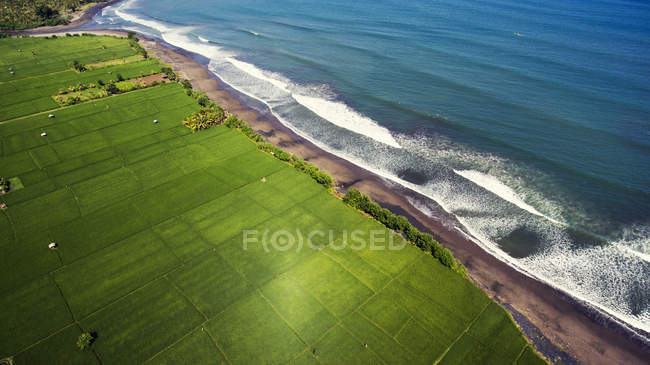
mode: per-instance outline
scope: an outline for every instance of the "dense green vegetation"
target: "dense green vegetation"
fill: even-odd
[[[65,89],[60,89],[57,94],[53,96],[54,100],[61,105],[67,106],[76,104],[113,95],[158,85],[158,82],[155,81],[150,84],[138,79],[129,80],[125,80],[121,74],[116,75],[117,80],[110,80],[106,82],[100,79],[96,85],[92,83],[87,85],[82,83],[69,86]],[[147,76],[142,73],[141,76]]]
[[[508,313],[467,280],[382,225],[343,203],[308,175],[312,166],[263,142],[246,123],[230,115],[220,125],[194,132],[181,121],[201,109],[197,102],[201,95],[173,82],[65,107],[38,104],[42,94],[49,98],[58,89],[104,76],[137,74],[144,67],[161,67],[159,63],[116,64],[79,73],[68,68],[73,59],[86,64],[134,54],[127,41],[106,37],[60,37],[56,39],[0,39],[0,67],[16,69],[15,79],[0,73],[0,87],[12,92],[0,94],[0,175],[21,182],[22,188],[0,196],[7,208],[0,211],[0,264],[4,269],[0,285],[0,358],[11,357],[14,364],[146,364],[209,363],[234,364],[281,363],[342,364],[373,363],[440,364],[535,364],[543,362],[517,329]],[[48,60],[57,62],[39,70],[29,64]],[[16,49],[35,50],[36,57],[25,59]],[[16,112],[15,103],[30,109]],[[273,234],[282,231],[287,241]],[[248,234],[258,239],[243,241]],[[54,241],[57,249],[47,248]]]
[[[23,29],[36,27],[46,25],[68,24],[68,15],[80,8],[84,8],[94,2],[101,2],[101,0],[0,0],[0,29]]]
[[[464,275],[465,271],[464,267],[453,256],[449,250],[441,245],[430,234],[421,232],[410,223],[406,217],[396,215],[374,202],[367,196],[354,189],[350,189],[346,194],[343,199],[345,203],[368,214],[390,229],[401,232],[406,239],[411,242],[425,252],[429,252],[444,265]]]
[[[89,348],[92,343],[93,339],[93,337],[89,332],[85,332],[80,335],[79,336],[77,342],[77,347],[82,351],[88,348]]]
[[[10,181],[7,179],[1,176],[0,177],[0,193],[5,193],[9,191],[10,189]]]

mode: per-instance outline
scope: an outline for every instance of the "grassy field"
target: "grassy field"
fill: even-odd
[[[132,56],[126,40],[104,37],[72,37],[55,39],[0,39],[0,175],[18,181],[24,186],[0,197],[8,207],[0,212],[0,265],[4,268],[0,283],[0,359],[12,356],[14,364],[208,364],[366,364],[470,364],[543,364],[504,310],[461,276],[377,223],[342,203],[307,175],[261,151],[239,131],[219,126],[193,134],[180,120],[200,107],[178,84],[166,84],[67,107],[45,102],[56,90],[78,81],[159,68],[158,62],[119,64],[78,73],[67,68],[73,58],[88,63]],[[299,242],[265,239],[262,232],[287,232],[296,237],[318,230],[325,233],[312,236],[315,248]],[[375,247],[359,245],[349,238],[353,230],[374,234]],[[97,334],[89,351],[76,348],[77,336],[86,331]],[[243,230],[257,230],[258,242],[243,243]],[[56,250],[47,249],[50,241],[59,244]],[[386,250],[391,243],[401,249]]]

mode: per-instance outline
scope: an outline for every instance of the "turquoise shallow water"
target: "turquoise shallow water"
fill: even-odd
[[[105,9],[90,27],[134,29],[209,58],[209,69],[228,84],[267,108],[282,122],[329,151],[429,196],[458,218],[465,230],[494,254],[525,271],[595,305],[634,326],[650,332],[650,8],[643,1],[550,1],[544,2],[500,0],[472,1],[366,1],[350,2],[286,1],[128,0]],[[412,202],[427,213],[427,202]]]

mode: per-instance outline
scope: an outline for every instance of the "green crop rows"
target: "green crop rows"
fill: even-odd
[[[306,175],[263,152],[238,131],[219,126],[193,134],[180,121],[199,107],[178,84],[162,85],[63,108],[40,100],[69,83],[118,74],[127,75],[160,66],[156,61],[111,66],[81,73],[68,70],[69,60],[98,61],[132,54],[125,40],[106,37],[71,37],[55,39],[0,39],[0,106],[0,176],[19,179],[25,187],[1,196],[8,209],[0,210],[0,265],[4,268],[0,281],[0,358],[12,357],[15,364],[129,364],[133,363],[162,364],[192,363],[250,364],[267,363],[331,364],[379,363],[388,364],[544,363],[522,336],[507,313],[468,281],[374,221],[349,208]],[[316,247],[296,244],[288,249],[270,246],[260,238],[264,230],[308,233],[317,230],[327,233],[312,237]],[[353,229],[375,233],[379,247],[356,247],[348,236]],[[97,334],[90,350],[82,351],[75,346],[77,336],[86,331]],[[243,245],[243,230],[258,230],[260,240]],[[50,241],[59,244],[56,250],[47,249]],[[4,70],[15,69],[14,80]],[[401,249],[383,250],[389,243]]]

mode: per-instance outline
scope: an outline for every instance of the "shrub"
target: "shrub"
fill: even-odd
[[[80,82],[77,85],[71,86],[68,88],[72,91],[82,91],[87,89],[88,87],[84,84]]]
[[[5,193],[9,191],[10,189],[10,182],[9,180],[5,178],[0,176],[0,193]]]
[[[451,268],[455,268],[456,262],[451,252],[446,248],[441,248],[440,253],[438,258],[442,264],[446,266]]]
[[[329,188],[329,187],[333,186],[334,181],[330,174],[328,172],[321,170],[316,170],[316,172],[312,174],[312,178],[313,178],[319,183]]]
[[[80,102],[81,101],[81,97],[77,95],[73,95],[65,99],[64,104],[64,105],[68,106],[76,104]]]
[[[253,133],[250,137],[254,142],[259,143],[263,142],[266,140],[262,136],[256,133]]]
[[[334,182],[333,178],[325,171],[317,169],[319,168],[311,163],[303,160],[296,156],[292,156],[291,162],[293,166],[297,169],[306,173],[315,180],[326,187],[329,188],[333,186]]]
[[[189,80],[185,79],[184,78],[181,82],[181,85],[186,89],[192,89],[192,85]],[[188,94],[189,95],[192,93]]]
[[[83,72],[86,71],[86,68],[84,64],[76,60],[74,60],[71,65],[73,69],[74,69],[79,72]]]
[[[213,126],[222,124],[224,122],[225,116],[223,109],[217,106],[211,106],[209,107],[204,107],[200,110],[187,117],[183,120],[183,124],[189,128],[193,131],[207,129]]]
[[[137,53],[141,55],[145,58],[148,58],[148,52],[138,43],[138,39],[134,37],[130,38],[129,39],[129,44]]]
[[[104,87],[106,91],[110,94],[116,94],[120,92],[119,88],[116,86],[115,82],[111,80]]]
[[[41,4],[35,8],[35,11],[36,15],[43,19],[50,19],[54,17],[58,16],[58,11],[55,10],[44,4]]]
[[[209,98],[205,95],[201,95],[197,100],[199,105],[203,107],[207,107],[210,101]]]
[[[78,338],[77,343],[77,347],[83,351],[84,350],[90,347],[94,340],[94,336],[91,333],[87,332],[83,332]]]
[[[166,66],[165,66],[161,68],[161,71],[166,74],[169,80],[173,80],[172,81],[177,79],[177,75],[176,74],[170,67]]]
[[[99,86],[103,86],[106,84],[102,81],[104,80],[99,79],[97,82],[97,83]]]
[[[235,115],[231,114],[225,119],[224,124],[226,127],[231,128],[239,128],[243,122],[236,117]]]
[[[397,216],[388,210],[371,201],[369,197],[361,193],[356,189],[349,189],[343,199],[346,204],[370,215],[389,228],[399,232],[410,242],[425,252],[429,252],[444,265],[464,276],[466,272],[465,268],[455,259],[450,251],[435,240],[431,234],[421,232],[410,223],[406,217],[401,216]]]
[[[272,153],[274,156],[280,160],[287,162],[291,160],[292,156],[288,153],[279,148],[272,144],[267,142],[262,142],[258,143],[258,148],[266,152]],[[251,133],[254,135],[258,136],[257,134]]]
[[[117,77],[117,81],[124,81],[124,77],[120,74],[119,73],[115,76]]]
[[[127,38],[129,39],[133,39],[134,38],[136,33],[133,31],[129,31],[127,34]]]

